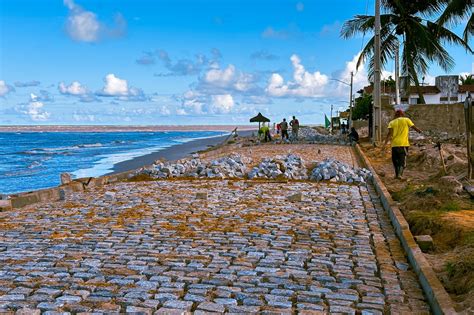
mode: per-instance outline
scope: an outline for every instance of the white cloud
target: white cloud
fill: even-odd
[[[329,77],[317,71],[313,73],[306,71],[299,57],[295,54],[290,57],[294,70],[293,75],[293,81],[285,82],[283,77],[277,73],[273,73],[269,80],[266,91],[270,96],[279,97],[286,97],[290,96],[301,97],[321,97],[326,93],[325,88],[329,81]]]
[[[105,85],[102,91],[105,95],[116,96],[124,96],[129,94],[128,82],[126,80],[118,78],[118,77],[113,74],[107,74],[104,80],[105,81]]]
[[[73,0],[64,0],[64,3],[70,11],[69,16],[66,23],[66,29],[69,36],[73,39],[78,41],[91,42],[96,42],[99,38],[100,24],[95,13],[88,11],[86,11],[81,7],[75,4]]]
[[[204,80],[208,83],[216,86],[225,87],[229,86],[235,79],[235,68],[236,67],[231,64],[225,69],[210,69],[205,75]]]
[[[77,81],[73,81],[68,87],[64,82],[60,82],[58,88],[61,94],[72,95],[79,96],[84,95],[89,93],[87,88]]]
[[[95,42],[99,40],[103,37],[114,37],[122,35],[125,31],[126,25],[125,19],[119,13],[115,18],[115,26],[112,28],[108,28],[99,21],[97,15],[93,12],[84,10],[81,6],[77,5],[73,0],[64,0],[64,4],[69,10],[69,15],[66,22],[66,30],[68,35],[74,40],[84,42]]]
[[[130,87],[126,79],[122,79],[111,73],[107,75],[104,79],[105,85],[102,90],[98,92],[98,95],[105,96],[114,96],[118,97],[123,100],[129,100],[131,99],[136,100],[140,98],[144,97],[143,92],[140,88]]]
[[[225,95],[212,95],[212,101],[211,112],[221,114],[225,114],[229,113],[232,109],[234,105],[234,101],[232,95],[228,94],[223,94]]]
[[[29,115],[30,119],[34,121],[46,121],[49,117],[50,115],[51,114],[43,109],[44,104],[42,102],[38,101],[38,96],[32,93],[30,95],[30,100],[23,113]]]
[[[221,69],[218,64],[216,65],[205,73],[204,77],[199,87],[200,89],[205,90],[214,94],[226,94],[230,92],[238,92],[240,93],[248,91],[255,88],[255,77],[251,74],[237,71],[234,65],[230,64],[225,69]]]
[[[11,92],[14,91],[14,88],[6,83],[4,80],[0,80],[0,97],[2,97]]]

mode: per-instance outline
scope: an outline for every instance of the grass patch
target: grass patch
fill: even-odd
[[[134,182],[151,181],[155,181],[156,179],[147,174],[141,174],[143,173],[135,175],[127,180],[127,182]]]
[[[445,268],[447,272],[448,276],[448,280],[446,284],[448,291],[457,294],[463,294],[468,292],[474,288],[474,248],[472,247],[461,252],[453,259],[446,263]]]
[[[451,211],[457,211],[461,210],[461,207],[457,201],[451,200],[452,201],[448,201],[442,204],[440,208],[440,211],[446,212]]]
[[[417,186],[410,183],[405,186],[405,187],[398,191],[394,192],[391,193],[392,199],[396,201],[402,201],[405,197],[414,192],[418,189],[418,186]]]

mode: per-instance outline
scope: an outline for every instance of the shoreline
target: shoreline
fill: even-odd
[[[125,161],[114,164],[112,172],[102,175],[106,176],[137,169],[153,164],[156,160],[163,159],[170,161],[178,160],[189,156],[195,153],[215,146],[223,142],[229,135],[225,135],[221,136],[218,136],[196,139],[183,143],[173,145],[169,147],[161,149],[157,151]],[[238,132],[240,137],[245,137],[250,135],[256,130],[246,130]]]

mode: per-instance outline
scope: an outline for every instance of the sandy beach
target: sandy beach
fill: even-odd
[[[185,143],[176,145],[142,156],[126,161],[115,164],[113,170],[114,171],[108,174],[113,174],[140,168],[144,166],[152,164],[156,160],[162,159],[170,161],[184,158],[192,154],[209,148],[222,143],[230,135],[225,135],[223,136],[206,138],[193,140]],[[238,133],[240,136],[248,136],[252,134],[253,130],[246,130]]]

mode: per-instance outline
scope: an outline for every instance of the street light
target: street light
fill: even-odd
[[[333,78],[328,79],[331,80],[339,82],[348,86],[350,86],[350,92],[349,109],[349,113],[348,128],[352,126],[352,103],[353,99],[352,95],[353,85],[353,73],[352,70],[350,74],[351,76],[350,83],[345,82],[341,80]]]

